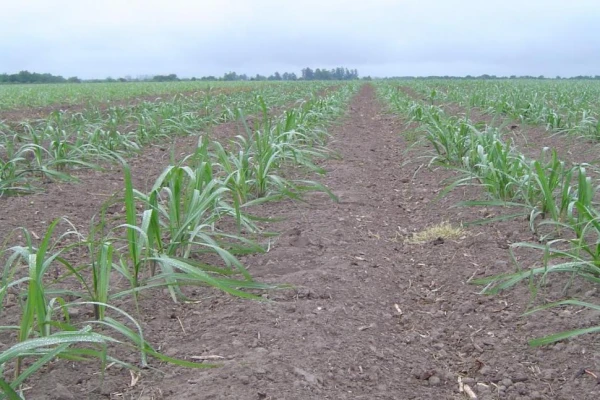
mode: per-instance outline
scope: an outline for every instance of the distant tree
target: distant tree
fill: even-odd
[[[47,73],[42,74],[36,73],[32,73],[28,71],[24,70],[16,74],[4,74],[0,75],[0,83],[17,83],[21,84],[40,83],[64,83],[68,80],[61,76],[57,76]]]
[[[176,74],[171,74],[167,75],[157,75],[153,76],[152,81],[159,82],[167,82],[178,81],[180,80],[177,76]]]
[[[295,73],[291,73],[285,72],[282,75],[282,80],[287,81],[293,81],[297,80],[296,74]]]
[[[230,72],[224,74],[223,79],[225,81],[234,81],[238,80],[238,76],[236,72]]]
[[[313,70],[312,69],[307,67],[307,68],[302,69],[302,79],[305,80],[313,80],[315,79]]]
[[[330,70],[318,68],[313,71],[312,69],[307,67],[307,68],[302,69],[302,80],[350,80],[359,79],[358,70],[354,69],[350,69],[342,67],[338,67]]]

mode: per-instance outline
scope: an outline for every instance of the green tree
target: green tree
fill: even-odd
[[[302,79],[305,80],[313,80],[315,79],[313,70],[312,69],[307,67],[307,68],[302,69]]]

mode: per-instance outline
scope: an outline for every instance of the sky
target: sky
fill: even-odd
[[[0,73],[15,73],[21,70],[50,73],[67,77],[76,76],[84,79],[165,74],[175,73],[180,77],[222,76],[226,72],[269,75],[275,71],[300,73],[302,68],[356,68],[361,76],[495,75],[502,76],[519,75],[548,76],[600,75],[600,0],[368,0],[167,0],[29,0],[11,1],[1,5],[4,17],[0,29]]]

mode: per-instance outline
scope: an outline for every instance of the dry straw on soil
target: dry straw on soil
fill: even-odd
[[[412,244],[423,244],[438,240],[458,240],[465,237],[466,233],[462,226],[458,227],[452,226],[449,222],[445,221],[432,226],[422,231],[414,233],[411,237],[406,240],[407,243]]]

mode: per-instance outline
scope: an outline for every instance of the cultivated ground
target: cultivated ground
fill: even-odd
[[[494,298],[478,295],[480,288],[469,283],[472,279],[513,270],[508,249],[510,243],[535,239],[523,219],[468,228],[456,240],[435,239],[422,244],[408,244],[411,234],[448,220],[453,225],[497,215],[498,209],[453,208],[459,201],[482,198],[476,188],[455,191],[440,199],[436,198],[452,172],[427,166],[426,147],[404,140],[405,121],[386,113],[369,84],[352,100],[346,117],[333,127],[331,146],[342,158],[322,163],[328,173],[322,180],[341,200],[337,204],[321,193],[308,195],[305,203],[288,201],[267,204],[254,211],[261,215],[286,218],[268,227],[283,234],[274,240],[268,253],[241,258],[256,280],[291,284],[295,288],[267,293],[264,302],[241,300],[212,291],[196,290],[193,303],[174,304],[166,294],[155,292],[141,301],[146,339],[169,356],[192,360],[200,357],[217,362],[219,369],[191,370],[157,363],[137,376],[124,369],[109,367],[103,380],[97,366],[59,362],[51,364],[31,382],[28,398],[34,399],[460,399],[470,398],[459,390],[459,378],[482,399],[595,399],[600,397],[600,384],[589,374],[580,372],[584,369],[600,375],[600,340],[596,334],[536,349],[527,346],[529,338],[599,322],[598,314],[559,309],[521,317],[531,299],[529,288],[523,286]],[[114,188],[122,188],[122,173],[116,169],[113,173],[85,173],[82,185],[49,185],[45,194],[1,199],[1,237],[22,224],[36,232],[54,218],[64,214],[82,229]],[[155,146],[131,162],[138,187],[152,182],[168,161],[168,146]],[[553,277],[537,296],[536,302],[561,298],[565,280]],[[569,292],[597,303],[600,293],[577,282]],[[235,125],[214,126],[212,134],[222,138],[236,134]],[[540,261],[540,255],[520,252],[517,259],[527,267]],[[176,142],[179,154],[195,142],[194,137]],[[14,217],[26,213],[27,219]]]

